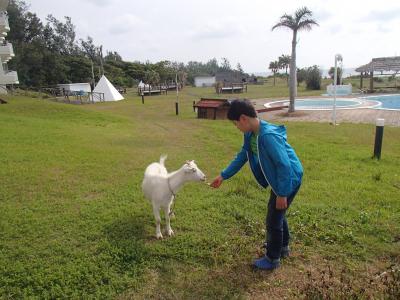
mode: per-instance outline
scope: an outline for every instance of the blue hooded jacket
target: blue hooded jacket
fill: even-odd
[[[252,154],[250,142],[252,132],[248,132],[244,134],[244,142],[241,150],[227,168],[220,173],[224,180],[228,179],[237,173],[248,160],[250,167],[258,183],[265,188],[270,185],[274,193],[278,196],[286,197],[291,195],[297,189],[301,183],[303,173],[303,169],[301,163],[292,147],[287,142],[287,138],[285,126],[281,125],[279,126],[260,120],[259,134],[257,138],[258,157]]]

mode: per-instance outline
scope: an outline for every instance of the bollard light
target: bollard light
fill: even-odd
[[[379,160],[381,157],[381,153],[383,137],[384,123],[384,119],[378,118],[376,121],[376,131],[374,149],[374,153],[373,158],[377,158]]]
[[[142,99],[142,104],[144,104],[144,93],[142,91],[141,95]]]

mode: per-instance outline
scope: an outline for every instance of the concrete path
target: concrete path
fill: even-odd
[[[400,111],[375,109],[366,108],[364,109],[340,109],[336,110],[336,117],[337,123],[345,122],[346,123],[366,123],[375,124],[377,118],[381,118],[385,119],[385,125],[389,126],[400,127]],[[281,110],[259,113],[260,118],[271,121],[293,121],[326,122],[332,122],[332,110],[322,111],[297,111],[294,113],[289,115],[286,108],[285,110]],[[263,104],[278,100],[260,99],[254,99],[256,100],[251,100],[257,109],[264,108]]]

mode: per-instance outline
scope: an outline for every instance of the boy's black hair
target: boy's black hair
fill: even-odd
[[[229,109],[227,113],[227,118],[232,121],[238,121],[241,115],[245,115],[249,117],[256,118],[257,114],[254,107],[250,101],[246,99],[237,99],[230,101],[230,105]]]

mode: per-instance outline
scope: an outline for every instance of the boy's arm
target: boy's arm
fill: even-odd
[[[241,151],[237,154],[234,160],[232,160],[228,167],[223,170],[220,175],[224,180],[228,179],[237,173],[247,161],[248,160],[246,151],[243,146],[241,150]]]
[[[289,196],[288,193],[290,193],[291,181],[290,170],[291,172],[290,160],[287,153],[286,149],[285,140],[280,136],[272,134],[263,137],[262,141],[264,150],[271,159],[276,169],[277,177],[277,187],[274,187],[277,194],[277,196],[285,197]]]

